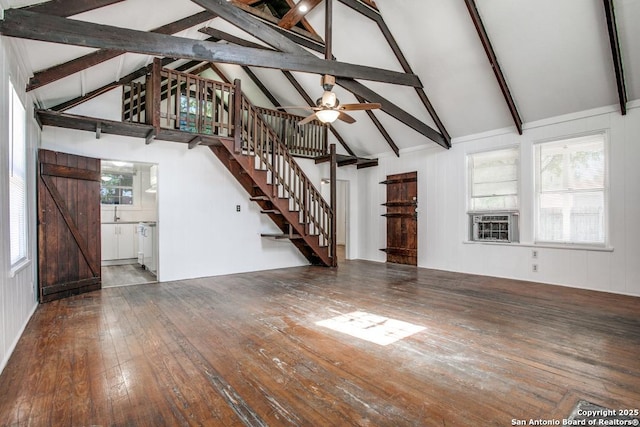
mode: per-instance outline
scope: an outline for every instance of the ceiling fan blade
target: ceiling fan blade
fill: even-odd
[[[280,107],[276,107],[277,110],[291,109],[310,110],[316,111],[320,109],[318,107],[304,106],[282,106]]]
[[[382,108],[380,103],[359,103],[357,104],[343,104],[338,107],[342,110],[352,111],[361,110],[369,110]]]
[[[343,111],[340,111],[340,116],[339,114],[338,119],[350,124],[355,122],[357,120]]]
[[[316,119],[317,119],[316,114],[317,113],[314,113],[308,116],[304,119],[297,123],[298,126],[300,126],[308,123]]]

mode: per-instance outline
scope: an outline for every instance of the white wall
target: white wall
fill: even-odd
[[[38,127],[33,120],[33,101],[24,92],[26,74],[18,64],[12,47],[6,38],[0,37],[0,373],[5,366],[24,328],[37,306],[35,287],[36,256],[35,221],[35,178],[28,183],[28,209],[30,213],[28,235],[29,247],[28,254],[29,262],[17,271],[12,271],[10,263],[9,188],[8,172],[9,150],[9,121],[8,100],[10,95],[8,83],[10,78],[26,108],[28,152],[28,176],[35,177],[35,159],[34,155],[36,142],[39,137]]]
[[[403,152],[399,159],[391,156],[381,156],[379,167],[359,171],[358,203],[361,213],[359,220],[359,256],[364,259],[384,262],[386,256],[377,249],[385,247],[386,233],[383,204],[386,196],[384,185],[378,184],[389,174],[418,171],[418,265],[422,267],[519,279],[640,296],[640,169],[637,164],[640,157],[640,104],[636,101],[623,117],[614,106],[528,124],[522,137],[510,129],[454,140],[452,148],[448,151],[429,145],[426,149]],[[610,243],[612,250],[602,251],[536,246],[533,242],[533,142],[541,140],[563,137],[603,129],[608,130],[610,149],[610,203],[609,207]],[[511,245],[468,243],[466,206],[467,202],[467,181],[466,154],[515,144],[520,146],[521,188],[520,244]],[[538,259],[533,261],[531,252],[534,247],[538,252]],[[531,268],[535,261],[540,271],[534,273]]]

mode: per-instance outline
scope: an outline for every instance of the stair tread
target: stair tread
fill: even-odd
[[[262,210],[261,213],[271,213],[281,215],[282,213],[281,211],[273,209],[264,209],[266,210]]]
[[[272,237],[278,239],[300,239],[304,238],[301,235],[297,234],[293,234],[273,233],[262,233],[261,236],[264,237]]]

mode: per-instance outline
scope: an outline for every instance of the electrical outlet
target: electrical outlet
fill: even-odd
[[[532,250],[532,257],[533,259],[537,259],[538,257],[538,251],[536,250]]]
[[[239,212],[241,211],[241,207],[240,205],[236,205],[236,211]]]
[[[538,272],[538,265],[536,264],[532,264],[532,271],[534,272]]]

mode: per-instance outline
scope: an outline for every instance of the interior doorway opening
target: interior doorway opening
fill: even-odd
[[[158,214],[157,210],[158,186],[158,168],[157,164],[102,159],[101,164],[100,210],[101,214],[101,266],[103,287],[113,287],[157,282],[158,269]]]

